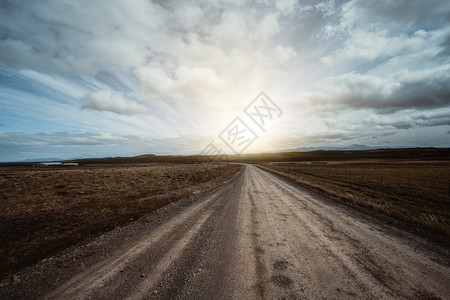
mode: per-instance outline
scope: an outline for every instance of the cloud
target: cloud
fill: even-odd
[[[20,132],[4,132],[0,134],[0,138],[2,142],[2,147],[8,147],[16,145],[27,146],[51,146],[55,147],[60,146],[100,146],[126,143],[133,140],[135,141],[144,140],[146,139],[138,136],[128,135],[111,134],[94,132],[78,133],[61,132],[53,133],[41,133],[31,134]]]
[[[275,3],[276,7],[284,14],[289,14],[293,12],[295,7],[296,1],[294,0],[276,0]]]
[[[297,51],[287,42],[273,40],[288,25],[280,23],[283,15],[269,2],[261,4],[261,9],[253,9],[254,4],[237,1],[194,1],[181,4],[171,1],[157,2],[138,0],[131,5],[118,1],[111,1],[106,5],[102,3],[89,3],[88,10],[86,5],[64,1],[50,1],[41,5],[12,3],[0,19],[0,64],[15,69],[24,69],[30,74],[40,74],[34,79],[66,90],[72,89],[71,97],[82,98],[82,107],[130,115],[144,111],[142,105],[152,103],[156,100],[168,103],[177,111],[188,101],[194,102],[190,114],[196,113],[200,107],[237,107],[243,99],[250,99],[272,80],[267,73],[281,71],[297,57]],[[74,76],[81,78],[77,83],[84,86],[78,89],[70,87],[63,81],[72,80]],[[115,96],[94,94],[98,90],[114,90]],[[134,103],[123,95],[134,98]],[[107,105],[107,99],[113,102]]]
[[[107,111],[125,115],[142,114],[147,114],[151,112],[150,109],[145,106],[134,101],[125,99],[123,93],[119,92],[115,92],[110,90],[101,90],[86,94],[81,100],[82,108],[84,108],[101,111]]]
[[[338,143],[350,140],[353,138],[353,134],[349,134],[348,132],[336,132],[334,133],[320,133],[308,135],[303,135],[300,139],[302,143],[307,144],[311,144],[334,143]]]
[[[328,109],[350,108],[357,109],[374,109],[383,113],[390,113],[401,110],[410,109],[425,109],[444,108],[450,106],[450,87],[448,83],[450,79],[450,65],[446,65],[434,69],[414,72],[407,72],[401,71],[388,77],[384,77],[371,75],[364,75],[353,72],[334,77],[322,82],[319,87],[321,91],[311,96],[311,103],[319,108],[324,107]]]
[[[137,75],[146,90],[158,97],[172,97],[178,99],[205,99],[216,94],[220,89],[224,87],[222,80],[212,69],[203,67],[189,67],[181,66],[174,70],[173,75],[159,68],[149,67],[142,67],[137,71]]]
[[[355,27],[371,27],[380,25],[389,26],[396,30],[404,31],[406,26],[407,29],[412,27],[433,28],[441,27],[442,24],[448,21],[448,14],[450,11],[450,5],[447,1],[437,0],[430,0],[425,3],[420,0],[389,0],[385,1],[369,0],[355,0],[345,3],[343,11],[343,25],[348,28]]]
[[[38,70],[42,70],[45,72],[57,69],[58,70],[69,70],[69,67],[66,62],[58,58],[53,57],[42,51],[37,51],[26,41],[17,40],[9,38],[0,40],[0,61],[7,66],[15,68],[31,68]]]
[[[397,115],[387,116],[371,115],[368,119],[363,121],[365,126],[380,129],[403,129],[405,130],[418,127],[422,128],[425,127],[446,126],[450,126],[450,110],[442,111],[438,111],[423,113],[412,112],[406,115]]]
[[[0,161],[18,161],[31,158],[38,159],[36,158],[57,157],[63,159],[69,159],[75,157],[96,157],[129,156],[150,153],[162,155],[167,154],[179,154],[179,149],[186,154],[196,154],[211,141],[207,138],[189,135],[167,138],[158,138],[147,136],[128,134],[111,134],[94,132],[78,133],[63,132],[51,133],[38,133],[32,134],[20,132],[0,132]]]
[[[0,14],[0,121],[8,129],[27,132],[96,131],[125,134],[150,133],[154,136],[171,137],[197,132],[206,135],[215,134],[234,117],[263,89],[285,110],[280,128],[305,129],[299,134],[292,134],[290,143],[339,142],[373,139],[383,141],[397,131],[410,134],[404,138],[436,143],[448,136],[441,130],[449,121],[438,112],[446,112],[450,106],[450,49],[450,3],[444,0],[421,1],[417,0],[325,0],[319,1],[269,0],[249,1],[227,0],[160,1],[135,0],[132,4],[117,0],[89,3],[85,1],[50,0],[43,2],[5,2]],[[130,138],[127,143],[116,143],[125,153],[132,153],[129,143],[142,150],[136,139]],[[100,135],[77,136],[80,142],[104,138]],[[56,135],[48,139],[40,136],[43,140],[58,144]],[[172,142],[172,146],[181,151],[183,144]],[[10,136],[22,144],[21,135]]]
[[[44,4],[11,2],[2,16],[0,23],[3,37],[0,41],[0,61],[9,66],[23,68],[32,68],[37,71],[70,73],[75,71],[79,73],[93,75],[100,69],[109,69],[108,65],[123,69],[143,64],[147,58],[147,47],[150,40],[156,35],[159,28],[167,18],[160,6],[147,1],[137,0],[131,5],[118,1],[110,5],[90,4],[87,10],[87,3],[72,3],[68,1],[49,1]]]
[[[275,47],[274,50],[275,57],[279,59],[279,63],[281,63],[283,64],[287,62],[292,58],[298,55],[293,47],[286,47],[279,45]]]
[[[400,60],[402,67],[413,68],[426,58],[429,66],[431,61],[436,60],[436,54],[441,50],[446,37],[450,33],[448,23],[448,16],[450,12],[450,5],[447,1],[433,0],[426,4],[419,0],[409,1],[404,0],[398,1],[378,1],[370,0],[366,1],[352,0],[343,5],[341,19],[335,24],[326,24],[323,32],[326,37],[334,36],[340,40],[337,48],[322,57],[321,61],[327,65],[344,70],[350,68],[362,68],[366,69],[391,59]],[[407,62],[412,59],[411,63]]]

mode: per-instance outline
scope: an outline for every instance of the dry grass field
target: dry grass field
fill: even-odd
[[[132,222],[146,219],[148,213],[181,198],[213,189],[232,179],[243,166],[234,164],[211,165],[205,164],[149,164],[145,165],[106,165],[74,167],[56,167],[4,166],[0,167],[0,258],[0,277],[2,278],[72,245],[80,243],[113,228]]]
[[[450,237],[450,161],[433,162],[405,161],[398,162],[384,161],[350,161],[346,162],[284,162],[268,163],[259,165],[316,190],[341,199],[349,203],[369,208],[400,220],[415,227],[419,227],[446,237]]]

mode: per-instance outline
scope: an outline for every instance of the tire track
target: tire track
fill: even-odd
[[[108,295],[117,295],[128,291],[127,287],[128,283],[125,278],[124,270],[129,269],[134,270],[133,274],[145,274],[145,269],[154,268],[154,263],[161,272],[169,263],[164,255],[168,249],[174,250],[174,249],[182,250],[182,246],[186,244],[192,235],[188,233],[194,228],[194,232],[214,210],[211,203],[219,197],[219,193],[215,193],[203,201],[196,204],[189,210],[175,217],[158,227],[148,236],[144,237],[133,245],[120,250],[112,256],[89,268],[63,285],[59,288],[46,296],[45,299],[73,299],[104,298]],[[149,252],[153,252],[151,256],[157,259],[146,260],[146,268],[142,269],[139,261],[144,254]],[[176,251],[171,251],[173,258]],[[182,237],[188,235],[188,239]],[[198,222],[199,218],[203,222]]]

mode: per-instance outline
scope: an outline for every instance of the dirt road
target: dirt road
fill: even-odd
[[[157,299],[333,299],[353,298],[357,299],[450,298],[450,262],[447,249],[431,246],[421,239],[367,215],[299,187],[248,164],[237,178],[215,192],[201,198],[152,230],[99,262],[85,269],[47,295],[47,299],[136,299],[140,298]]]

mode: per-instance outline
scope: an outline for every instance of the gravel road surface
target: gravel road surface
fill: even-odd
[[[246,165],[241,173],[231,182],[178,211],[152,228],[85,269],[79,271],[70,279],[46,294],[45,299],[293,299],[450,299],[450,268],[449,249],[439,246],[391,225],[386,221],[310,191],[251,165]]]

